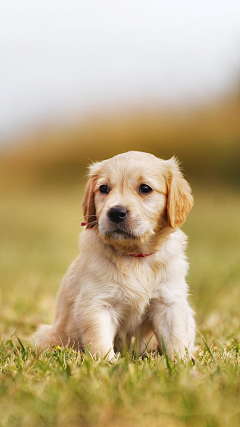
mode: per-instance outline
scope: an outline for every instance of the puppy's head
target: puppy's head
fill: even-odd
[[[104,241],[121,248],[136,247],[141,243],[152,241],[166,228],[173,230],[183,224],[193,204],[190,186],[183,177],[174,158],[166,161],[157,158],[149,153],[137,152],[127,152],[104,161],[90,166],[90,176],[87,185],[83,205],[83,210],[87,228],[95,228]]]

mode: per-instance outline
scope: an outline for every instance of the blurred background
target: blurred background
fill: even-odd
[[[28,336],[40,322],[52,322],[55,296],[62,275],[77,252],[77,236],[80,230],[82,198],[87,164],[127,150],[147,151],[165,159],[173,155],[178,157],[185,175],[192,185],[196,205],[184,228],[189,236],[190,276],[193,304],[197,312],[197,324],[207,333],[225,337],[239,335],[239,317],[237,301],[239,297],[240,259],[239,250],[240,124],[240,3],[236,0],[158,1],[113,1],[41,0],[15,2],[10,0],[2,2],[0,15],[1,59],[0,148],[1,230],[1,307],[2,317],[0,332],[7,335],[16,332]]]

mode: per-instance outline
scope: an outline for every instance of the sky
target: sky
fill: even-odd
[[[231,89],[240,77],[240,0],[234,0],[95,0],[1,0],[0,23],[0,143],[4,143],[8,138],[31,127],[46,123],[61,121],[72,115],[77,114],[80,120],[93,110],[99,111],[103,108],[113,108],[130,104],[138,105],[144,101],[161,105],[184,105],[213,98]]]

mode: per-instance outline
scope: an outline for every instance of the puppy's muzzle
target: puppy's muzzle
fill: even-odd
[[[123,206],[115,206],[111,208],[110,208],[108,212],[108,217],[112,222],[117,223],[123,222],[126,218],[128,214],[128,213],[127,209]]]

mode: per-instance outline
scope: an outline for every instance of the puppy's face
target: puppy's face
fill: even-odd
[[[133,247],[151,240],[167,227],[175,228],[183,223],[188,212],[193,204],[189,186],[182,176],[174,159],[167,161],[161,160],[150,154],[139,152],[128,152],[90,166],[90,176],[83,204],[84,214],[88,228],[95,227],[102,239],[107,242],[118,247]]]

